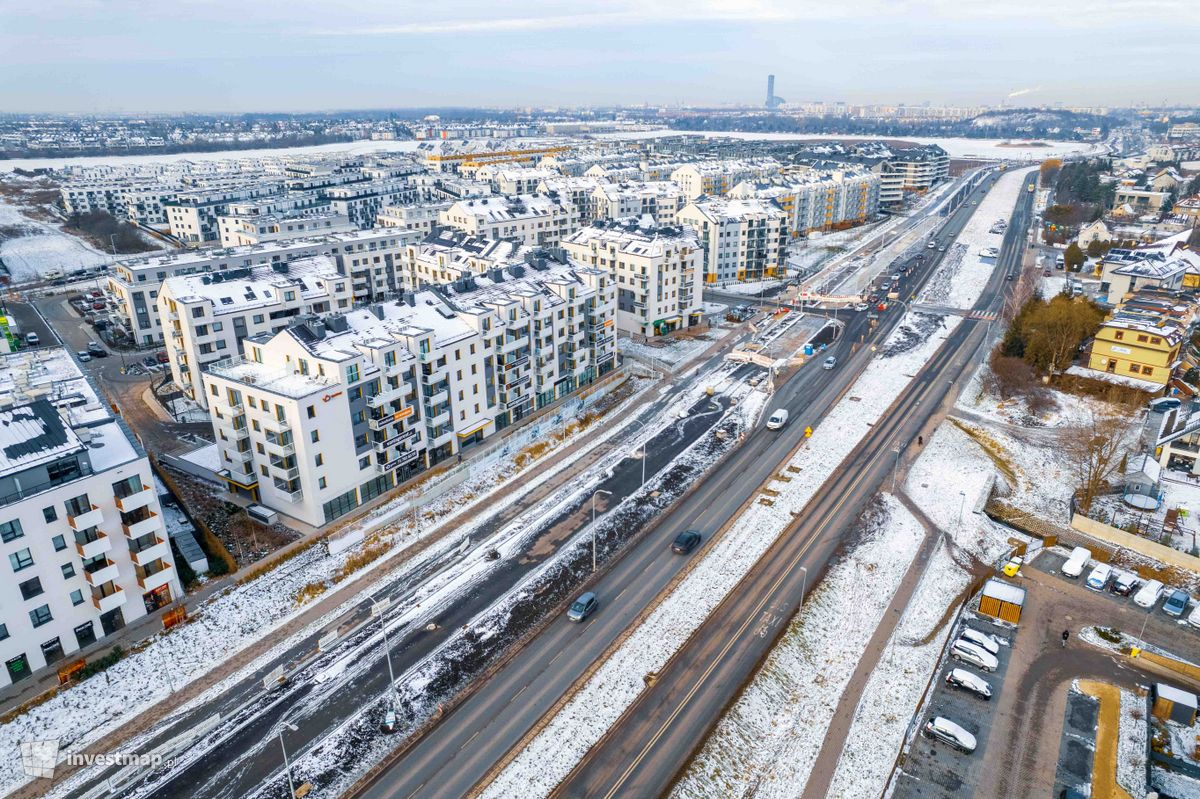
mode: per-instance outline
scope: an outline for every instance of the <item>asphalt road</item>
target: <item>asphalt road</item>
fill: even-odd
[[[874,334],[865,314],[849,314],[843,335],[827,352],[838,357],[839,367],[831,372],[806,367],[777,389],[768,409],[787,407],[791,417],[788,427],[776,433],[758,427],[719,469],[712,471],[661,521],[658,532],[628,550],[594,586],[602,607],[586,624],[578,625],[557,619],[479,690],[440,721],[432,730],[365,783],[354,795],[376,799],[465,796],[496,762],[538,721],[611,642],[617,639],[680,569],[686,560],[669,552],[669,541],[682,529],[699,529],[707,536],[724,525],[757,488],[799,444],[806,424],[815,424],[841,396],[871,358],[869,347],[855,346],[856,342],[882,340],[900,320],[902,306],[896,303],[883,316]],[[904,291],[911,294],[940,261],[940,253],[905,280]],[[972,207],[965,205],[948,220],[943,236],[957,234],[969,218]],[[810,552],[823,560],[837,547],[836,537],[831,536]],[[971,196],[981,198],[993,181],[989,179]],[[652,795],[635,790],[621,792],[628,796]],[[964,362],[956,359],[950,367],[961,370]]]
[[[799,606],[809,576],[820,573],[861,511],[891,471],[893,448],[907,446],[943,403],[959,379],[965,375],[985,337],[985,328],[969,317],[961,323],[860,444],[824,484],[831,489],[818,494],[795,525],[779,539],[663,669],[657,681],[649,687],[560,785],[554,796],[575,797],[662,796],[701,745],[726,706],[769,651],[783,626]],[[1032,195],[1021,192],[999,264],[1019,262],[1008,250],[1022,246]],[[1001,298],[1005,272],[998,268],[975,308],[992,310]]]

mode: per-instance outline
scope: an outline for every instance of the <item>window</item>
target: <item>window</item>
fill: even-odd
[[[1151,343],[1156,345],[1161,344],[1161,338],[1157,337],[1151,337],[1150,342],[1151,340]]]
[[[359,460],[359,467],[362,471],[370,467],[370,455],[365,456]]]
[[[16,552],[9,554],[11,568],[14,572],[18,572],[33,565],[33,560],[29,549],[26,548]]]
[[[1140,366],[1137,364],[1130,364],[1129,370],[1133,373],[1140,373]]]
[[[29,612],[29,616],[32,624],[35,628],[52,621],[53,617],[48,605],[43,605]]]
[[[310,405],[306,407],[307,418],[315,418],[316,414],[314,405]]]
[[[55,551],[61,551],[67,548],[67,544],[63,535],[57,535],[53,537],[52,541]]]
[[[318,443],[320,439],[319,435],[319,431],[315,430],[310,432],[311,443]]]
[[[363,395],[362,386],[356,386],[358,387],[351,388],[348,393],[348,399],[351,401],[361,400]]]
[[[315,457],[315,465],[318,467],[323,466],[324,462],[322,453],[318,453]]]
[[[22,527],[19,520],[14,520],[0,524],[0,540],[7,543],[15,540],[24,536]]]
[[[1142,369],[1142,373],[1145,375],[1151,375],[1153,372],[1153,368],[1149,366],[1144,366]]]
[[[55,506],[50,506],[43,509],[44,522],[51,523],[57,520],[57,512]]]
[[[4,640],[8,638],[9,634],[7,629],[7,625],[0,623],[0,640]]]
[[[84,598],[82,590],[77,589],[71,592],[70,597],[73,605],[78,606],[84,602]]]
[[[204,314],[204,308],[199,306],[191,309],[191,314],[192,318],[197,319],[202,318]]]
[[[44,592],[39,578],[35,577],[18,584],[24,600],[29,600],[39,595]]]
[[[357,364],[350,364],[346,370],[346,381],[348,384],[358,382],[359,380],[359,368]]]
[[[75,576],[76,572],[73,563],[69,562],[61,565],[61,571],[64,579],[69,579]]]
[[[74,632],[78,644],[81,649],[97,641],[92,621],[89,621],[74,628]]]
[[[327,482],[325,477],[319,477],[318,483],[319,489],[325,489],[327,486]]]

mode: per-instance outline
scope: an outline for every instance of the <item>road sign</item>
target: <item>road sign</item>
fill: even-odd
[[[806,426],[804,435],[807,438],[811,437],[813,431],[811,427],[812,426]]]

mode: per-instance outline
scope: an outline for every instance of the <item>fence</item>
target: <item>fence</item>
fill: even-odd
[[[1129,533],[1125,531],[1075,513],[1072,517],[1071,528],[1091,538],[1116,546],[1131,550],[1159,562],[1196,573],[1200,573],[1200,558]]]

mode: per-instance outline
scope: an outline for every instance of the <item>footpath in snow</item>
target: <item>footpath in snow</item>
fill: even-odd
[[[703,560],[649,616],[540,733],[486,789],[484,797],[541,796],[548,794],[645,688],[641,675],[659,670],[790,524],[842,460],[849,454],[961,320],[910,312],[839,404],[833,408],[808,441],[784,467],[794,479],[772,486],[780,492],[769,506],[755,502],[730,527]]]

